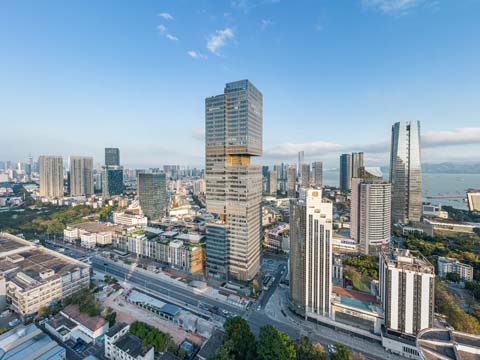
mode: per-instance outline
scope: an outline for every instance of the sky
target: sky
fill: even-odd
[[[263,131],[264,156],[257,161],[262,163],[295,162],[298,150],[305,150],[305,160],[324,162],[328,168],[338,166],[338,157],[341,152],[364,151],[367,166],[387,165],[391,127],[397,121],[418,120],[422,123],[422,162],[473,161],[480,157],[480,0],[151,0],[72,0],[4,0],[0,5],[0,159],[21,161],[44,154],[94,156],[96,162],[103,162],[103,147],[119,147],[123,166],[132,167],[158,167],[165,164],[204,166],[204,98],[222,93],[225,83],[242,79],[250,79],[262,93],[264,98]]]

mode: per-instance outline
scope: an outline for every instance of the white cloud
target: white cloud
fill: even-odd
[[[422,136],[422,146],[429,147],[434,147],[455,145],[459,145],[480,144],[480,127],[473,127],[469,128],[462,128],[456,129],[452,131],[443,131],[429,132]]]
[[[233,39],[235,35],[233,30],[230,28],[226,28],[222,30],[217,30],[215,33],[210,35],[207,42],[207,46],[208,50],[217,55],[219,55],[219,50],[223,47],[227,45],[228,40]]]
[[[174,19],[172,15],[168,13],[164,12],[160,13],[159,12],[158,16],[161,17],[166,20],[172,20]]]
[[[247,13],[251,10],[256,8],[262,5],[277,3],[281,0],[232,0],[231,5],[234,8],[242,11],[246,13]]]
[[[262,19],[260,23],[260,28],[263,32],[265,30],[272,25],[273,25],[273,22],[270,20],[266,19]]]
[[[177,41],[178,39],[179,38],[175,36],[170,34],[166,34],[166,38],[173,41]]]
[[[189,50],[188,52],[187,50],[187,55],[188,55],[194,59],[207,59],[207,56],[206,56],[199,52],[194,50]]]
[[[157,26],[158,31],[163,34],[164,33],[165,33],[167,29],[166,28],[163,24],[161,24]]]
[[[390,15],[399,15],[404,14],[413,8],[417,7],[431,0],[362,0],[362,5],[367,8],[373,8]]]

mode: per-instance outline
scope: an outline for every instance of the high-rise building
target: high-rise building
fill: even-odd
[[[166,212],[165,210],[166,204],[166,182],[164,173],[140,173],[138,176],[138,182],[137,186],[138,190],[139,204],[144,215],[151,221],[157,221],[164,217]]]
[[[343,192],[348,192],[351,188],[351,177],[352,162],[351,155],[349,154],[342,154],[340,157],[340,190]]]
[[[416,257],[409,253],[409,250],[401,249],[397,249],[393,251],[382,253],[379,259],[379,291],[385,319],[385,328],[392,331],[414,336],[423,329],[433,327],[435,269],[424,257]]]
[[[469,211],[472,212],[480,212],[480,190],[470,190],[467,192],[467,196]]]
[[[407,223],[411,221],[415,222],[420,221],[422,213],[422,178],[420,148],[420,124],[417,120],[410,122],[401,122],[395,123],[392,127],[391,152],[390,169],[390,181],[392,185],[392,223]]]
[[[63,171],[63,158],[60,156],[40,156],[39,159],[40,174],[39,185],[39,192],[40,196],[49,198],[58,197],[62,197],[64,194]]]
[[[321,189],[323,185],[323,164],[321,161],[317,161],[312,163],[312,168],[313,186],[319,189]]]
[[[104,166],[102,174],[102,197],[108,197],[122,194],[124,189],[123,174],[123,166],[115,166]]]
[[[355,152],[351,154],[351,167],[352,165],[351,176],[353,178],[357,178],[361,176],[362,169],[364,168],[364,154],[363,152],[359,152],[355,153]]]
[[[303,163],[301,167],[302,167],[301,171],[300,180],[300,187],[304,188],[308,188],[310,185],[310,164],[306,163]]]
[[[120,153],[118,148],[105,148],[105,166],[120,166]]]
[[[289,166],[287,170],[287,196],[290,197],[295,197],[296,195],[296,167],[294,166]]]
[[[331,311],[332,267],[332,222],[333,210],[331,202],[323,201],[321,190],[309,189],[302,193],[306,196],[300,199],[290,200],[290,296],[294,311],[304,315],[313,314],[328,316]]]
[[[207,211],[217,215],[219,221],[215,224],[207,224],[206,261],[208,275],[212,277],[246,281],[252,280],[260,269],[261,221],[262,167],[251,164],[251,157],[262,155],[262,134],[263,100],[262,93],[247,79],[226,84],[223,94],[207,98],[205,102],[206,108],[206,189]]]
[[[391,184],[387,182],[379,180],[370,180],[359,178],[352,178],[351,201],[351,220],[350,231],[352,239],[356,240],[359,244],[360,251],[365,254],[373,255],[377,255],[383,246],[389,244],[391,231]]]
[[[298,177],[300,178],[302,174],[302,166],[304,163],[304,151],[299,151],[298,154],[298,161],[297,165],[298,173]]]
[[[273,170],[270,170],[268,176],[269,182],[268,180],[269,186],[269,194],[272,195],[276,195],[277,193],[278,188],[277,187],[277,175],[278,177],[277,171]]]
[[[93,157],[75,156],[70,156],[70,167],[69,182],[70,196],[89,196],[94,193],[93,182]]]

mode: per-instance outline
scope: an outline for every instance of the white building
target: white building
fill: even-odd
[[[129,227],[134,226],[147,227],[148,223],[148,219],[144,216],[139,214],[131,214],[123,212],[114,212],[113,215],[113,222],[116,224],[120,225],[129,226]]]
[[[195,181],[193,185],[193,194],[197,196],[201,194],[205,194],[206,190],[206,184],[205,179],[199,179]]]
[[[75,156],[70,156],[70,172],[69,176],[70,196],[89,196],[94,193],[93,182],[93,157]]]
[[[63,197],[64,193],[63,174],[63,158],[60,156],[39,156],[39,170],[40,174],[39,185],[40,183],[39,191],[39,195],[46,198]]]
[[[442,218],[444,219],[448,219],[448,212],[443,210],[441,206],[437,205],[428,204],[424,204],[423,207],[423,216],[436,217]]]
[[[458,260],[453,258],[439,257],[437,262],[438,266],[438,272],[439,276],[444,278],[449,273],[458,273],[461,280],[468,281],[473,281],[473,266],[459,262]]]
[[[105,358],[115,360],[119,359],[124,360],[154,360],[154,348],[150,345],[142,346],[142,340],[129,332],[130,325],[123,323],[116,323],[107,333],[105,337]]]

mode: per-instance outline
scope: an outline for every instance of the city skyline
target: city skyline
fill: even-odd
[[[284,1],[246,1],[192,4],[185,2],[158,4],[143,2],[133,13],[125,3],[107,2],[90,6],[77,4],[67,8],[55,0],[41,6],[35,2],[9,3],[0,16],[2,29],[0,36],[7,56],[2,58],[0,72],[5,84],[0,97],[7,133],[21,132],[28,149],[15,146],[16,138],[6,138],[2,155],[5,160],[27,160],[29,151],[36,157],[42,154],[93,156],[100,163],[104,145],[122,148],[122,163],[128,167],[154,167],[166,162],[199,167],[203,163],[202,98],[215,91],[215,84],[237,79],[251,79],[266,95],[263,163],[288,162],[294,165],[298,151],[305,151],[305,161],[324,161],[325,168],[336,167],[339,153],[364,151],[371,165],[388,165],[389,124],[399,121],[422,121],[422,157],[426,163],[444,160],[458,161],[480,156],[477,93],[479,52],[470,43],[480,32],[475,15],[480,8],[479,2],[468,1],[461,5],[438,1],[358,1],[341,4],[334,2],[288,4]],[[91,141],[92,128],[102,133],[102,146]],[[96,41],[91,41],[93,34],[82,25],[87,19],[94,24]],[[83,124],[72,133],[68,121]],[[438,146],[448,146],[449,152],[439,154]],[[194,22],[199,27],[194,32],[188,22]],[[307,15],[302,5],[308,5],[311,10]],[[73,26],[63,27],[66,18]],[[328,132],[326,124],[336,124]],[[296,57],[283,56],[294,52]],[[247,58],[253,52],[259,56]]]

